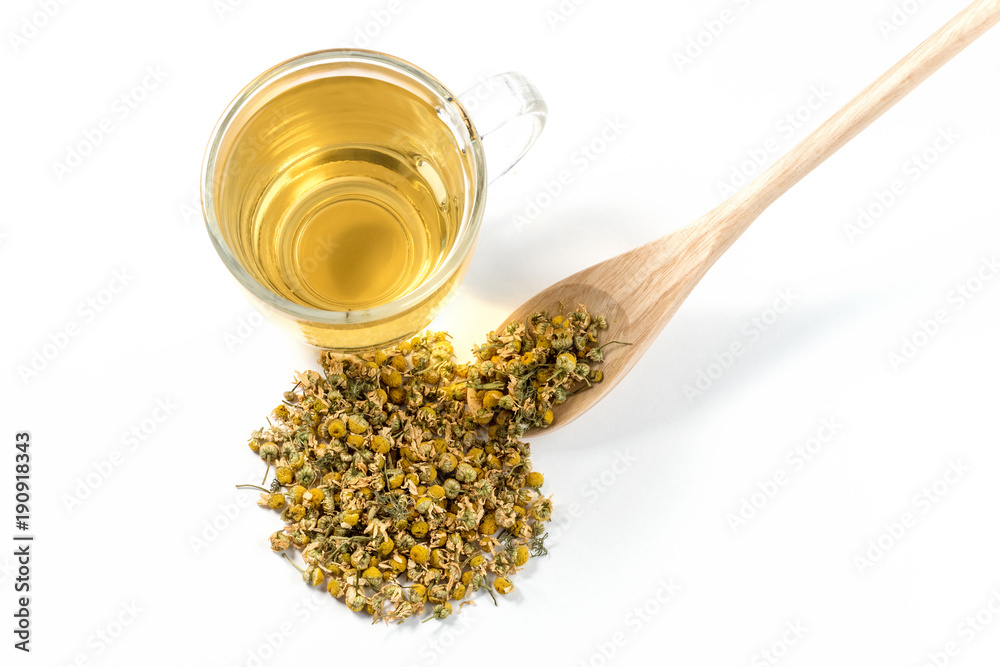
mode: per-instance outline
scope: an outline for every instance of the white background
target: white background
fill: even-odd
[[[310,591],[266,545],[278,519],[232,485],[260,480],[261,466],[244,444],[298,371],[315,366],[315,352],[258,319],[212,250],[197,207],[198,170],[209,133],[228,101],[254,76],[285,58],[328,46],[369,46],[415,62],[458,92],[495,73],[516,69],[535,81],[550,106],[549,126],[521,166],[493,186],[476,259],[459,295],[433,326],[453,332],[462,351],[531,294],[565,275],[678,227],[723,201],[718,186],[765,144],[784,151],[965,5],[962,0],[909,1],[899,29],[885,34],[895,0],[668,3],[590,0],[553,19],[557,1],[486,3],[433,0],[298,1],[64,2],[46,19],[39,0],[7,0],[2,12],[3,215],[0,219],[3,337],[0,537],[12,545],[14,432],[30,429],[33,474],[32,655],[13,651],[14,567],[10,546],[1,546],[3,664],[158,665],[426,664],[678,665],[900,665],[994,665],[1000,646],[999,581],[997,388],[1000,281],[983,262],[1000,252],[996,157],[1000,151],[1000,31],[987,34],[768,210],[703,281],[631,375],[588,416],[535,442],[533,459],[557,505],[548,558],[532,561],[498,609],[484,596],[448,622],[371,627],[321,590]],[[898,178],[906,190],[859,236],[844,230]],[[685,67],[675,59],[725,8],[734,19]],[[107,120],[111,129],[68,174],[56,168]],[[817,435],[825,419],[840,425],[807,463],[790,454]],[[568,169],[573,183],[551,199],[544,185]],[[920,324],[941,309],[946,320],[932,336],[920,335]],[[901,366],[889,358],[915,337],[921,348]],[[942,154],[933,148],[939,130],[958,135]],[[936,162],[914,173],[912,158],[929,150]],[[784,290],[792,304],[776,317],[768,309]],[[735,342],[745,350],[722,369],[724,353]],[[980,289],[959,307],[957,285]],[[798,130],[782,119],[799,112]]]

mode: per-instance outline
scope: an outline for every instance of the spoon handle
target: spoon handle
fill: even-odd
[[[757,178],[699,221],[714,239],[714,254],[717,259],[770,204],[874,121],[942,66],[1000,20],[1000,0],[976,0],[876,80]]]

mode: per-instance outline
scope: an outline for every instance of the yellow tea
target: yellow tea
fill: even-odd
[[[245,268],[268,289],[298,304],[326,310],[360,310],[391,302],[414,290],[444,262],[458,235],[460,224],[471,202],[472,160],[456,141],[455,131],[426,99],[403,86],[359,73],[312,79],[280,92],[257,108],[234,139],[223,166],[217,206],[227,244]]]

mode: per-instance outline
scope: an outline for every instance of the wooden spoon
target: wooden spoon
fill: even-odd
[[[970,5],[837,112],[775,164],[724,203],[692,223],[665,236],[576,273],[533,296],[506,319],[505,323],[524,319],[533,312],[548,310],[551,315],[584,303],[592,313],[604,315],[610,324],[602,340],[629,341],[631,345],[610,347],[603,368],[605,380],[558,407],[552,428],[566,425],[596,404],[629,372],[712,265],[771,203],[925,80],[930,75],[1000,20],[1000,0],[979,0]]]

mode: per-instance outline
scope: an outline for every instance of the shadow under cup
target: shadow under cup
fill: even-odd
[[[439,82],[410,64],[377,52],[337,50],[307,54],[276,66],[249,84],[228,108],[213,135],[203,169],[203,206],[211,238],[224,263],[266,314],[316,347],[355,350],[389,345],[427,326],[464,276],[482,220],[486,179],[481,141],[464,109]]]

